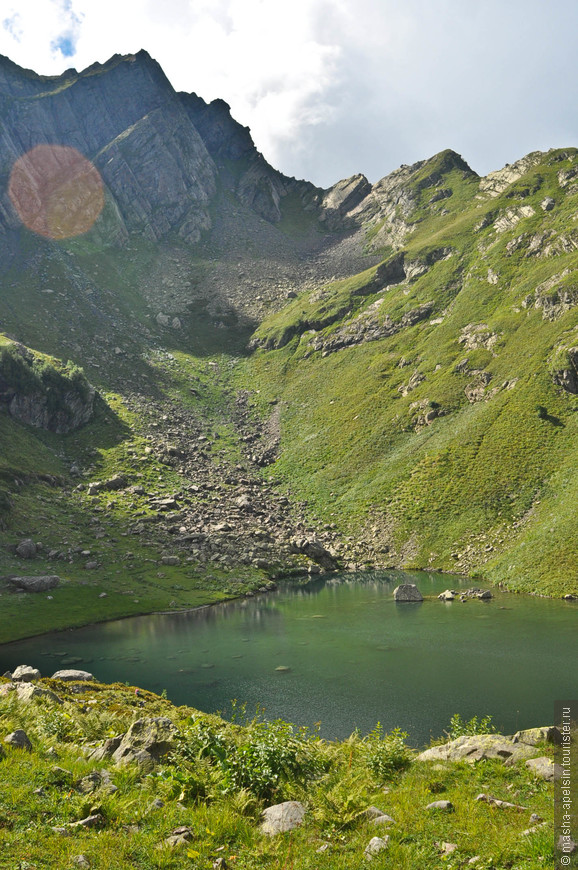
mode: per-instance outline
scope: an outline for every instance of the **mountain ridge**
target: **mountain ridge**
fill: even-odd
[[[66,361],[82,369],[99,394],[91,421],[65,436],[42,430],[9,414],[16,386],[6,381],[0,419],[5,451],[0,463],[0,515],[4,526],[0,568],[7,575],[23,571],[15,549],[22,538],[42,541],[32,568],[64,577],[50,614],[32,597],[24,619],[14,595],[3,595],[14,636],[91,619],[185,606],[261,588],[283,572],[317,570],[322,562],[354,568],[417,567],[485,576],[514,589],[552,595],[577,594],[575,524],[578,355],[578,150],[570,148],[534,153],[481,179],[452,149],[398,169],[372,185],[361,173],[323,190],[270,167],[224,102],[175,92],[155,60],[141,52],[57,77],[40,77],[1,59],[0,142],[0,343],[6,360],[21,346],[37,366],[66,372]],[[60,231],[78,206],[77,189],[55,187],[50,205],[59,235],[38,235],[21,221],[9,193],[14,163],[38,146],[78,149],[103,178],[103,207],[91,228],[67,236]],[[26,201],[43,208],[42,174],[31,174]],[[65,614],[76,595],[75,617]]]

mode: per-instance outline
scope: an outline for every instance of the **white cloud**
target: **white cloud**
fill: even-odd
[[[194,91],[207,100],[225,98],[237,120],[251,127],[254,139],[267,158],[284,171],[325,184],[362,170],[373,180],[402,163],[428,156],[447,146],[462,152],[477,170],[488,171],[534,148],[567,143],[556,137],[578,137],[578,120],[571,111],[578,95],[574,41],[578,20],[576,0],[551,0],[546,9],[542,0],[481,0],[470,4],[459,0],[162,0],[1,0],[0,51],[18,63],[44,74],[58,74],[71,65],[81,69],[116,53],[133,53],[144,47],[158,61],[177,90]]]

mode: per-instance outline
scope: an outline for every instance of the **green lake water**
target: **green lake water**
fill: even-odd
[[[248,715],[264,707],[264,716],[311,726],[320,721],[322,736],[343,739],[357,728],[366,733],[380,721],[387,731],[397,726],[409,732],[411,744],[420,745],[441,734],[456,711],[467,719],[488,714],[502,733],[553,722],[553,701],[578,696],[578,604],[495,592],[492,601],[440,602],[435,597],[446,588],[464,589],[473,582],[437,574],[391,572],[387,573],[326,575],[303,585],[281,584],[276,592],[180,614],[156,614],[50,634],[0,647],[0,673],[24,663],[37,666],[46,677],[62,666],[89,669],[99,680],[128,682],[160,693],[164,688],[171,700],[210,712],[230,713],[232,698],[247,705]],[[419,604],[393,602],[392,591],[400,582],[415,582],[428,599]]]

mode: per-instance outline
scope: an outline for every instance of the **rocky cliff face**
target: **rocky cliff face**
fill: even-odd
[[[211,227],[210,209],[219,182],[233,189],[244,203],[265,219],[274,222],[281,220],[280,199],[294,190],[303,195],[315,190],[312,185],[289,179],[272,169],[256,151],[248,130],[231,119],[228,106],[221,100],[208,105],[196,95],[176,94],[158,64],[144,50],[133,56],[115,56],[104,65],[96,64],[80,73],[71,70],[58,77],[45,77],[20,69],[4,57],[0,61],[0,112],[3,122],[0,138],[0,178],[5,192],[15,160],[39,145],[74,147],[93,163],[102,177],[106,195],[105,219],[97,225],[103,241],[122,243],[132,232],[155,242],[173,232],[188,242],[198,242],[203,232]],[[0,201],[0,232],[18,228],[20,222],[6,191]]]

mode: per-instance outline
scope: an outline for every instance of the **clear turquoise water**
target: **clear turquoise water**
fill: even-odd
[[[19,664],[32,664],[48,676],[71,657],[103,681],[123,681],[167,694],[173,701],[228,715],[232,698],[245,703],[250,714],[263,707],[265,718],[280,718],[310,726],[320,721],[324,737],[346,737],[356,728],[366,733],[380,721],[387,730],[398,726],[409,732],[412,744],[419,745],[442,733],[455,711],[465,718],[490,714],[499,730],[510,734],[519,728],[552,723],[554,700],[578,696],[578,604],[495,592],[494,600],[443,603],[434,598],[447,587],[457,589],[473,585],[459,578],[422,573],[405,576],[399,572],[321,577],[303,586],[283,584],[277,592],[181,614],[163,614],[127,619],[39,637],[0,647],[0,673]],[[391,590],[400,582],[416,582],[424,595],[435,597],[420,604],[395,604]]]

